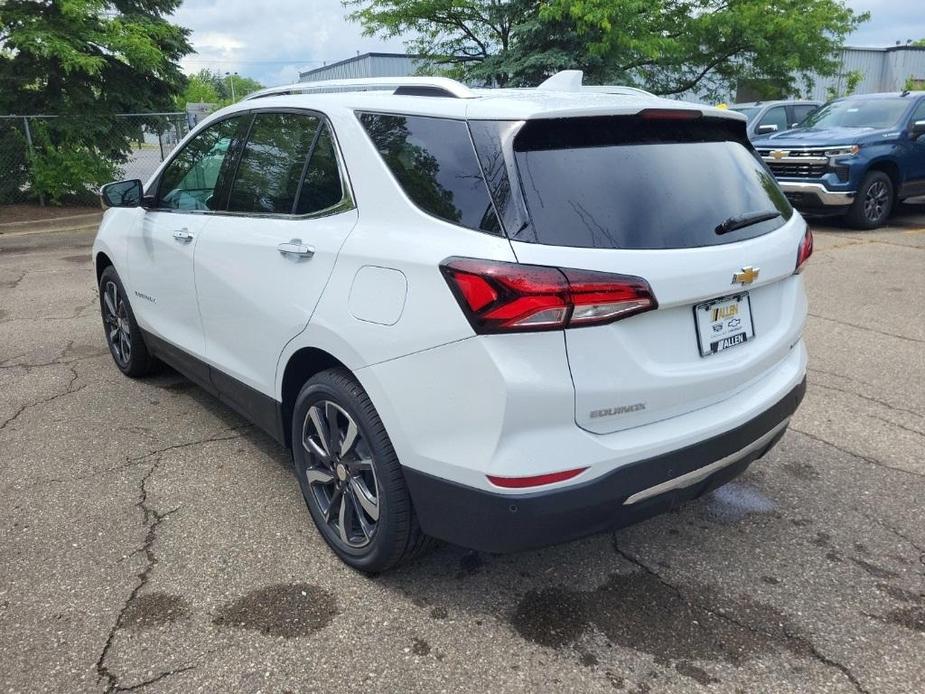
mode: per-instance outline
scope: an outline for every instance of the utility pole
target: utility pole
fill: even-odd
[[[237,71],[233,73],[225,72],[226,77],[228,77],[231,92],[232,102],[236,102],[234,83],[234,77],[238,75]]]

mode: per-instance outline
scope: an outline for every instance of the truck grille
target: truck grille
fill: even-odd
[[[828,159],[825,155],[825,149],[803,149],[795,150],[762,148],[758,151],[763,160],[768,166],[776,177],[817,178],[825,174],[828,166]]]
[[[786,163],[765,160],[772,172],[777,177],[808,177],[815,178],[820,177],[826,172],[826,164],[808,164]]]

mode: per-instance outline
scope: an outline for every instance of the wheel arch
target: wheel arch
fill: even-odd
[[[867,173],[877,171],[885,173],[890,179],[893,186],[893,193],[894,201],[902,185],[902,177],[900,168],[896,162],[890,159],[883,158],[874,160],[867,169]]]
[[[114,265],[114,264],[110,257],[103,251],[99,251],[95,254],[94,261],[97,284],[98,286],[102,275],[106,268]]]
[[[307,346],[299,349],[290,356],[283,371],[280,389],[282,423],[286,446],[291,446],[291,421],[295,402],[304,383],[317,373],[332,368],[343,368],[350,370],[342,361],[330,353],[317,347]]]

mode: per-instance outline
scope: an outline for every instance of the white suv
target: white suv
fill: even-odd
[[[807,308],[800,269],[812,251],[812,235],[747,141],[744,116],[619,88],[584,88],[568,73],[532,90],[474,90],[442,78],[348,81],[270,89],[217,113],[187,136],[143,190],[139,180],[110,184],[101,191],[107,210],[93,248],[106,334],[116,365],[128,376],[142,376],[162,359],[292,449],[296,474],[313,520],[332,549],[350,566],[376,573],[420,551],[431,536],[483,551],[502,552],[559,542],[642,519],[725,483],[767,452],[782,435],[805,390],[806,351],[801,337]]]

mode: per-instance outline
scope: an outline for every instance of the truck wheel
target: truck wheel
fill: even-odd
[[[894,199],[894,190],[892,181],[886,173],[879,171],[871,171],[866,175],[846,216],[846,220],[852,228],[861,229],[875,229],[885,224],[891,213]]]

